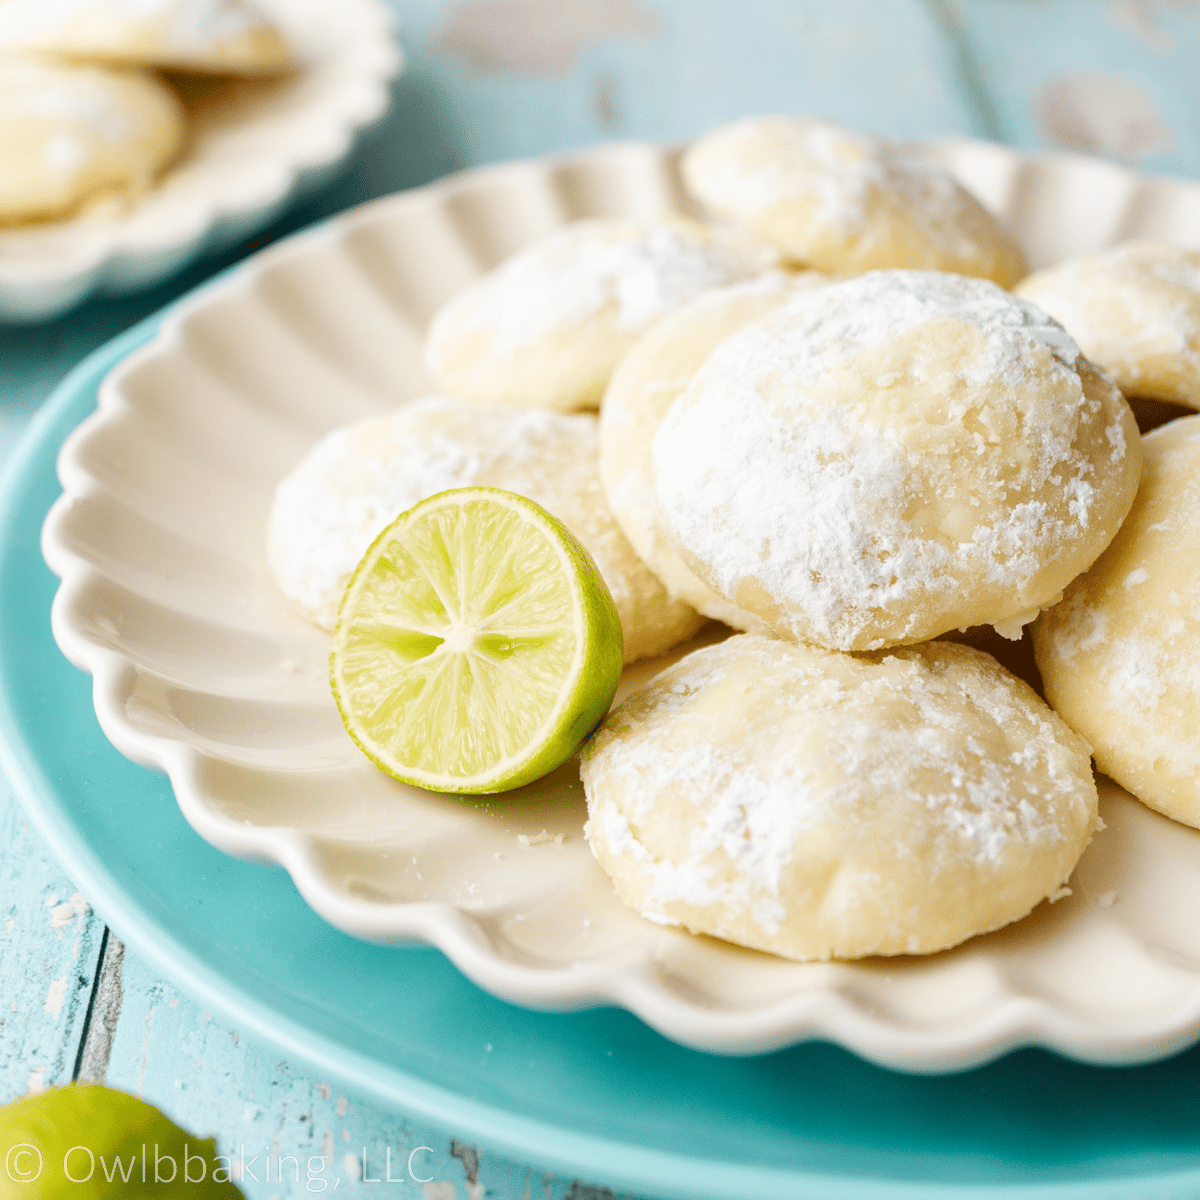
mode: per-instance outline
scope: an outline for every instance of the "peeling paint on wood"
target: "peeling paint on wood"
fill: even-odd
[[[79,1082],[104,1083],[122,999],[121,975],[124,956],[124,945],[109,931],[105,937],[90,1016],[75,1075]]]
[[[1173,140],[1172,131],[1146,90],[1130,80],[1111,74],[1087,74],[1056,79],[1041,94],[1038,106],[1047,134],[1054,145],[1081,152],[1103,154],[1123,161],[1140,162],[1169,147]]]
[[[615,129],[621,125],[622,117],[616,81],[610,78],[603,78],[595,85],[594,100],[596,112],[602,126],[606,129]]]
[[[436,39],[439,49],[473,70],[488,73],[511,73],[547,77],[562,76],[571,72],[587,45],[608,38],[653,35],[660,26],[655,15],[631,0],[485,0],[461,4],[455,9]]]
[[[51,981],[46,996],[43,1007],[43,1012],[57,1021],[61,1013],[63,1005],[66,999],[68,986],[68,977],[65,975]]]
[[[450,1155],[461,1163],[466,1179],[465,1187],[469,1200],[483,1200],[485,1189],[479,1180],[479,1160],[482,1152],[463,1142],[452,1139],[450,1145]]]
[[[1160,52],[1166,52],[1172,48],[1173,40],[1164,18],[1166,11],[1173,8],[1187,8],[1195,6],[1197,0],[1123,0],[1115,0],[1110,9],[1114,19],[1135,34],[1147,48]]]
[[[615,1193],[608,1189],[601,1189],[577,1183],[573,1183],[565,1196],[563,1200],[617,1200]]]
[[[36,837],[5,783],[0,779],[0,911],[3,932],[0,936],[0,1104],[32,1091],[70,1082],[83,1032],[103,927],[84,899],[67,880]]]
[[[355,1188],[390,1179],[397,1194],[459,1200],[610,1200],[612,1193],[511,1162],[485,1149],[378,1107],[366,1099],[341,1091],[333,1081],[310,1076],[260,1049],[157,978],[132,953],[125,952],[121,978],[122,1004],[110,1054],[107,1083],[127,1092],[138,1091],[192,1133],[215,1136],[248,1200],[266,1200],[304,1193],[309,1169],[333,1191],[336,1181]]]
[[[979,76],[979,85],[993,101],[999,138],[1016,146],[1033,149],[1059,147],[1131,163],[1150,171],[1200,176],[1200,127],[1194,118],[1200,103],[1200,75],[1195,66],[1200,39],[1200,1],[1184,0],[1041,0],[1037,3],[991,0],[926,0],[937,5],[953,7]]]

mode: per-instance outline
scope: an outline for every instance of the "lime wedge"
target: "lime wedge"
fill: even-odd
[[[376,765],[406,783],[442,792],[477,793],[506,791],[537,779],[571,757],[610,707],[621,670],[623,632],[611,595],[587,551],[559,521],[528,499],[499,489],[471,486],[434,495],[405,512],[376,539],[355,570],[340,607],[331,656],[331,687],[348,732]]]

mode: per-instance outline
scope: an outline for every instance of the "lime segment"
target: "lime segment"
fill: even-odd
[[[340,608],[331,657],[331,684],[345,727],[370,759],[399,780],[433,790],[470,793],[506,791],[537,779],[572,756],[610,706],[621,671],[622,633],[616,607],[591,557],[563,525],[533,502],[500,489],[473,487],[441,493],[404,512],[370,547],[350,581]]]

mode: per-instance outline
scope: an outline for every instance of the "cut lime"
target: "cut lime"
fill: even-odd
[[[435,495],[404,513],[376,539],[356,569],[340,606],[331,655],[331,687],[348,732],[376,765],[406,783],[442,792],[479,793],[506,791],[537,779],[571,757],[610,706],[622,668],[622,632],[613,600],[589,553],[559,521],[528,499],[499,489],[471,486]]]
[[[103,1196],[142,1195],[181,1196],[196,1200],[241,1200],[243,1193],[232,1181],[231,1157],[218,1155],[214,1139],[193,1137],[144,1100],[99,1085],[77,1084],[22,1097],[0,1109],[0,1200],[94,1200]]]

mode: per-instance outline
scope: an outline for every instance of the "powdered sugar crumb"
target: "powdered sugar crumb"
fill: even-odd
[[[540,833],[532,835],[518,834],[516,839],[521,845],[529,847],[552,843],[561,846],[565,840],[565,835],[561,833],[551,835],[544,828]]]

